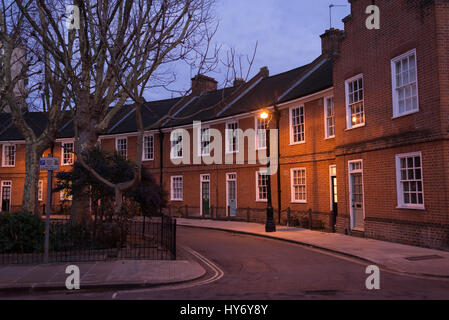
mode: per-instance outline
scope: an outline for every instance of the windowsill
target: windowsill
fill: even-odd
[[[291,201],[291,204],[307,204],[307,201]]]
[[[154,161],[154,159],[142,159],[143,162],[149,162]]]
[[[419,110],[414,110],[409,112],[396,115],[393,115],[392,119],[391,117],[392,120],[404,117],[410,115],[414,114],[419,112],[421,110],[417,109]]]
[[[422,211],[426,211],[426,208],[425,207],[411,206],[396,206],[396,209],[403,210],[413,210]]]
[[[185,200],[179,199],[172,199],[169,201],[174,202],[182,202]]]
[[[361,128],[366,126],[366,123],[362,123],[364,124],[361,124],[353,126],[350,128],[345,129],[345,131],[349,131],[354,129]]]
[[[266,203],[269,201],[265,200],[256,200],[256,203]]]
[[[3,168],[13,168],[16,166],[14,165],[2,165]]]
[[[328,140],[335,139],[335,135],[333,136],[325,137],[325,140]]]
[[[240,151],[231,151],[233,152],[229,151],[226,151],[225,154],[228,155],[232,155],[240,153],[238,152]]]
[[[290,142],[290,144],[288,145],[293,146],[298,145],[302,145],[306,143],[306,141],[302,141],[300,142]]]

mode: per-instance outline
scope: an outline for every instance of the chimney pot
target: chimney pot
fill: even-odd
[[[200,95],[200,94],[205,92],[216,91],[218,82],[213,78],[203,75],[199,74],[190,80],[192,80],[192,94],[195,95]]]
[[[235,78],[234,83],[233,81],[233,86],[235,87],[240,86],[246,83],[244,79],[242,78]]]

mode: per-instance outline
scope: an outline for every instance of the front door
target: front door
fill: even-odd
[[[236,217],[237,215],[237,200],[236,179],[236,174],[232,173],[227,175],[227,204],[228,216],[232,217]]]
[[[351,201],[351,225],[352,229],[360,230],[364,230],[364,203],[363,180],[363,169],[361,160],[356,162],[350,162],[350,189],[351,193],[350,197]]]
[[[335,228],[337,220],[338,212],[338,206],[337,187],[337,177],[335,176],[331,176],[331,183],[332,211],[332,217],[331,226],[332,232],[335,232]]]
[[[8,212],[10,211],[11,203],[11,182],[9,181],[3,181],[1,187],[1,211],[4,212]]]
[[[201,178],[201,215],[204,216],[209,216],[210,214],[210,176],[208,175],[202,175]]]

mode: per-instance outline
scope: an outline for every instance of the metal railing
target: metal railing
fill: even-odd
[[[64,262],[79,262],[102,261],[110,259],[125,260],[176,260],[176,220],[169,217],[156,217],[149,219],[130,220],[118,222],[102,222],[88,226],[75,226],[67,221],[52,222],[50,229],[50,242],[49,263]],[[43,248],[44,236],[33,245],[19,248],[14,247],[9,250],[5,246],[0,244],[0,264],[36,264],[44,262],[44,252]]]

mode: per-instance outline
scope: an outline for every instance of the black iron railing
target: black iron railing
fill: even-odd
[[[50,237],[49,262],[78,262],[101,261],[110,259],[127,260],[176,260],[176,220],[169,217],[150,218],[121,221],[96,223],[89,226],[74,226],[68,221],[53,221],[50,226]],[[0,242],[0,264],[35,264],[44,262],[44,252],[43,247],[44,235],[42,239],[38,239],[36,244],[27,248],[17,247],[9,248]]]

